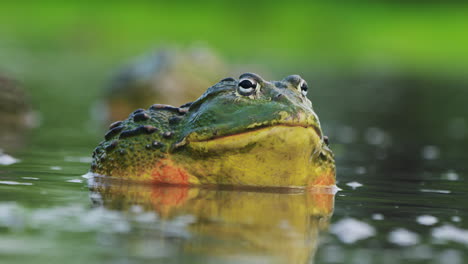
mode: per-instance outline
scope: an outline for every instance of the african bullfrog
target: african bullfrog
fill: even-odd
[[[171,48],[161,48],[150,54],[145,55],[128,64],[117,71],[104,91],[102,101],[99,105],[104,107],[106,111],[99,111],[107,114],[106,119],[112,122],[126,118],[128,114],[135,109],[143,105],[150,105],[156,102],[173,105],[179,105],[195,99],[219,78],[218,76],[223,76],[232,71],[227,68],[231,68],[223,59],[210,49],[205,47],[190,47],[186,49],[170,47]]]
[[[11,151],[23,146],[26,139],[26,134],[29,129],[37,126],[38,122],[37,117],[32,108],[28,94],[22,88],[19,82],[0,73],[0,149]]]
[[[328,146],[328,140],[322,133],[318,117],[313,110],[311,101],[307,97],[308,85],[299,75],[291,75],[280,81],[266,81],[256,74],[244,73],[237,80],[233,78],[225,78],[210,88],[195,101],[178,107],[156,104],[147,109],[139,109],[130,114],[128,119],[111,124],[105,138],[94,151],[91,171],[97,174],[144,182],[189,185],[217,185],[271,187],[292,187],[333,186],[335,182],[335,168],[333,155]]]

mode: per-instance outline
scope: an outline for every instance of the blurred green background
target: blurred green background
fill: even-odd
[[[338,186],[344,189],[336,195],[334,222],[351,217],[370,223],[379,230],[376,239],[345,245],[329,235],[319,243],[317,263],[339,263],[335,257],[341,255],[344,263],[364,263],[370,259],[394,260],[415,257],[414,261],[403,261],[399,263],[463,263],[466,259],[466,239],[454,240],[458,244],[435,241],[430,226],[422,226],[415,222],[416,216],[427,214],[437,216],[441,225],[449,224],[459,227],[456,232],[466,232],[466,167],[468,140],[468,33],[468,5],[452,1],[441,3],[433,1],[354,1],[345,3],[337,1],[108,1],[39,1],[35,2],[1,1],[0,6],[0,74],[16,80],[27,93],[40,125],[26,131],[26,136],[18,136],[20,147],[5,150],[22,162],[0,168],[0,192],[3,199],[0,205],[0,253],[6,261],[13,263],[50,263],[54,257],[58,263],[107,262],[130,263],[143,251],[141,263],[155,263],[155,258],[146,257],[146,252],[156,252],[148,240],[188,242],[170,233],[151,237],[145,228],[155,228],[149,223],[124,235],[106,231],[108,211],[93,216],[88,190],[81,175],[88,171],[92,150],[102,139],[106,125],[99,123],[94,107],[117,70],[135,59],[163,47],[187,48],[193,45],[203,45],[214,50],[222,59],[246,72],[261,69],[266,80],[279,80],[290,74],[300,74],[310,85],[309,95],[336,157]],[[420,235],[421,241],[413,247],[404,247],[387,242],[387,231],[396,227],[408,228]],[[183,254],[177,257],[191,263],[204,263]],[[184,230],[180,225],[170,228],[162,222],[163,230]],[[179,259],[170,257],[159,263],[175,263]],[[375,213],[383,213],[385,221],[376,220]],[[356,190],[348,183],[364,184]],[[95,230],[85,229],[91,222],[95,224]],[[80,217],[90,222],[76,224]],[[27,185],[10,185],[13,180]],[[0,124],[0,132],[9,128]]]
[[[310,98],[338,152],[351,150],[339,144],[361,144],[376,137],[388,139],[373,142],[385,150],[383,155],[397,158],[396,164],[414,166],[420,158],[425,146],[436,146],[438,151],[452,160],[462,153],[457,146],[466,143],[466,115],[465,99],[467,95],[468,43],[468,5],[394,1],[340,3],[336,1],[304,2],[259,1],[254,3],[246,1],[157,2],[153,1],[77,2],[33,2],[25,4],[7,1],[0,4],[0,72],[18,80],[31,95],[33,107],[40,113],[41,125],[31,136],[33,143],[40,146],[79,146],[91,149],[99,140],[102,129],[92,122],[90,108],[102,92],[115,70],[136,57],[163,46],[184,47],[200,43],[215,50],[230,63],[242,65],[258,65],[269,73],[266,79],[281,79],[290,74],[301,74],[312,86]]]

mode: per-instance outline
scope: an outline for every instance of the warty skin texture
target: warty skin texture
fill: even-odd
[[[238,80],[228,77],[208,89],[203,95],[193,102],[177,107],[156,104],[146,110],[140,109],[133,112],[127,120],[114,123],[93,153],[92,173],[143,182],[188,185],[216,185],[270,187],[300,187],[331,186],[335,185],[335,168],[333,155],[322,133],[319,121],[306,94],[308,87],[304,80],[298,75],[289,76],[281,81],[268,82],[255,74],[247,73],[240,76]]]

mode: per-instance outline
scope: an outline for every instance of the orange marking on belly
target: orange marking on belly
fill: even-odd
[[[309,182],[309,186],[330,186],[335,185],[335,175],[334,171],[330,171],[332,172],[328,172],[324,173],[318,177],[316,177],[313,181]]]
[[[189,173],[184,169],[176,165],[172,160],[166,158],[160,160],[155,164],[155,168],[152,170],[151,175],[152,181],[155,183],[178,184],[183,185],[189,185]]]

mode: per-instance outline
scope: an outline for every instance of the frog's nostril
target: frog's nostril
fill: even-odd
[[[283,96],[283,94],[279,93],[281,94],[278,94],[273,98],[275,101],[280,100]]]

